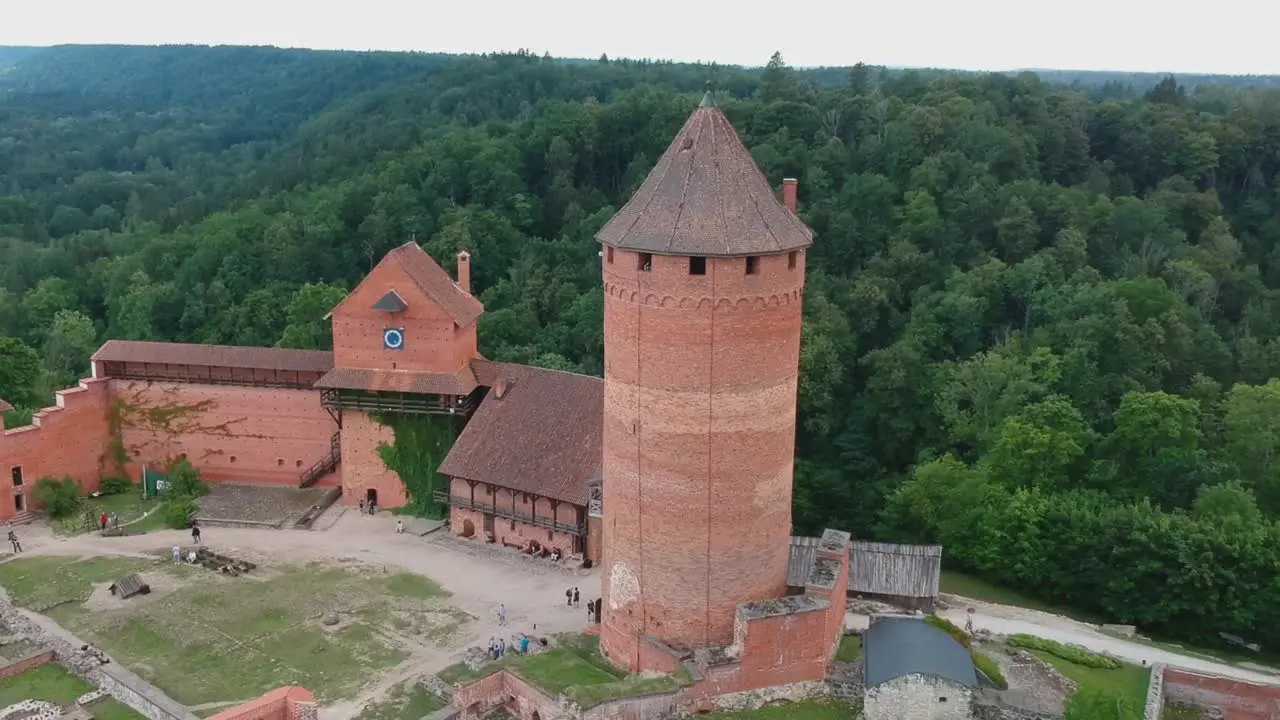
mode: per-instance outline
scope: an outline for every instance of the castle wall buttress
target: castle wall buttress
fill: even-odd
[[[339,430],[331,416],[321,407],[319,393],[313,390],[114,379],[110,382],[112,407],[129,460],[128,475],[137,480],[144,465],[163,471],[172,460],[185,455],[208,483],[232,482],[298,485],[302,473],[330,452],[331,437]]]
[[[108,457],[110,435],[108,429],[109,387],[105,380],[85,379],[75,388],[59,391],[56,395],[56,405],[35,413],[32,425],[2,430],[0,434],[0,520],[8,519],[18,512],[19,495],[24,509],[32,508],[32,491],[37,480],[44,477],[71,477],[87,492],[97,491],[100,478],[111,472]],[[14,487],[14,469],[20,469],[22,485]]]

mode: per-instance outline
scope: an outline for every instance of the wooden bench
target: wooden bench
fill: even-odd
[[[131,574],[120,580],[119,580],[110,587],[110,591],[119,598],[126,599],[139,594],[145,595],[150,593],[151,589],[137,574]]]

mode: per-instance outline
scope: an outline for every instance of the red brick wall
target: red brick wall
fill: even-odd
[[[38,411],[33,418],[33,425],[0,431],[0,520],[12,517],[16,512],[15,495],[22,494],[28,509],[33,505],[32,489],[39,478],[48,476],[73,478],[88,492],[97,490],[109,444],[107,413],[109,404],[108,384],[103,380],[88,379],[80,381],[78,387],[57,392],[55,406]],[[12,469],[21,467],[23,480],[22,488],[13,488]]]
[[[53,650],[47,650],[29,656],[0,668],[0,678],[9,678],[53,661],[55,654]]]
[[[378,449],[380,443],[394,444],[394,433],[392,429],[376,421],[366,413],[344,409],[342,433],[342,478],[344,490],[343,501],[347,506],[355,506],[367,497],[367,490],[375,489],[379,508],[390,509],[405,506],[408,502],[407,491],[397,473],[387,468]]]
[[[528,720],[536,715],[548,719],[560,716],[560,708],[556,701],[519,678],[505,671],[501,671],[456,689],[453,699],[453,707],[459,711],[458,720],[476,720],[493,707],[504,706],[517,718]]]
[[[121,433],[131,459],[130,474],[137,479],[144,463],[157,469],[167,466],[169,460],[185,454],[207,482],[241,482],[298,485],[301,473],[330,452],[331,437],[339,428],[320,404],[319,393],[311,390],[179,383],[110,379],[113,400],[129,407],[147,408],[169,418],[158,423],[129,420],[143,414],[125,409],[126,426]]]
[[[314,703],[314,696],[304,688],[293,686],[278,688],[259,698],[221,712],[211,717],[210,720],[294,720],[298,715],[296,706],[300,703]]]
[[[1165,667],[1163,678],[1163,690],[1165,700],[1208,708],[1217,708],[1223,711],[1224,720],[1280,720],[1280,687],[1259,685],[1225,678],[1202,675],[1173,668]]]
[[[454,373],[477,355],[476,324],[458,329],[451,317],[425,295],[394,260],[383,260],[334,311],[332,317],[335,367],[343,367]],[[390,290],[395,290],[407,304],[407,309],[394,315],[371,308]],[[389,327],[404,327],[405,342],[403,350],[386,350],[383,346],[383,330]]]
[[[451,491],[454,496],[487,505],[496,503],[498,508],[511,511],[514,493],[515,510],[520,513],[550,520],[557,517],[560,522],[573,523],[580,508],[563,502],[553,510],[550,501],[544,498],[536,499],[526,495],[503,488],[494,488],[492,495],[485,484],[476,484],[473,498],[471,485],[464,480],[455,478],[451,482]],[[566,554],[574,553],[574,536],[568,533],[552,531],[529,524],[500,517],[494,517],[495,543],[522,547],[531,539],[551,548],[559,548]],[[484,512],[452,507],[450,527],[455,534],[462,535],[466,530],[468,520],[474,530],[473,539],[484,542]]]
[[[729,643],[737,604],[784,595],[787,573],[804,258],[800,252],[792,269],[787,255],[759,257],[758,274],[745,275],[745,259],[708,259],[706,276],[688,275],[688,258],[653,256],[651,272],[638,272],[636,254],[616,250],[602,259],[605,291],[604,552],[605,622],[601,640],[609,657],[626,662],[629,635],[648,634],[681,648]]]
[[[808,612],[738,621],[746,624],[740,662],[708,668],[702,681],[691,688],[690,694],[695,697],[712,697],[725,694],[808,681],[820,681],[825,678],[829,659],[828,629],[830,610]]]

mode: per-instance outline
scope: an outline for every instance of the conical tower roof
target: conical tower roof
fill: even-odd
[[[724,114],[717,107],[709,90],[633,197],[595,236],[600,242],[620,249],[666,255],[715,256],[767,255],[801,249],[812,244],[813,232],[793,213],[782,205]]]

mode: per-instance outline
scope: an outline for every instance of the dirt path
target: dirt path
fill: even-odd
[[[233,556],[239,549],[293,563],[317,560],[349,560],[426,575],[452,594],[450,603],[476,617],[446,648],[410,641],[406,648],[411,657],[369,685],[358,697],[323,709],[322,718],[335,720],[353,717],[365,703],[381,698],[401,682],[436,672],[457,661],[467,647],[487,644],[489,637],[524,632],[552,633],[581,630],[585,625],[585,611],[565,607],[564,590],[577,585],[584,603],[600,595],[598,573],[581,576],[514,558],[496,557],[487,549],[468,550],[440,532],[426,538],[394,532],[395,519],[389,516],[374,517],[344,512],[325,530],[312,532],[249,528],[203,528],[203,543]],[[164,531],[135,536],[105,538],[94,535],[55,537],[48,528],[34,525],[20,529],[26,556],[137,556],[144,553],[166,553],[175,545],[187,545],[191,540],[187,531]],[[499,604],[507,605],[507,625],[501,628],[496,621]]]

